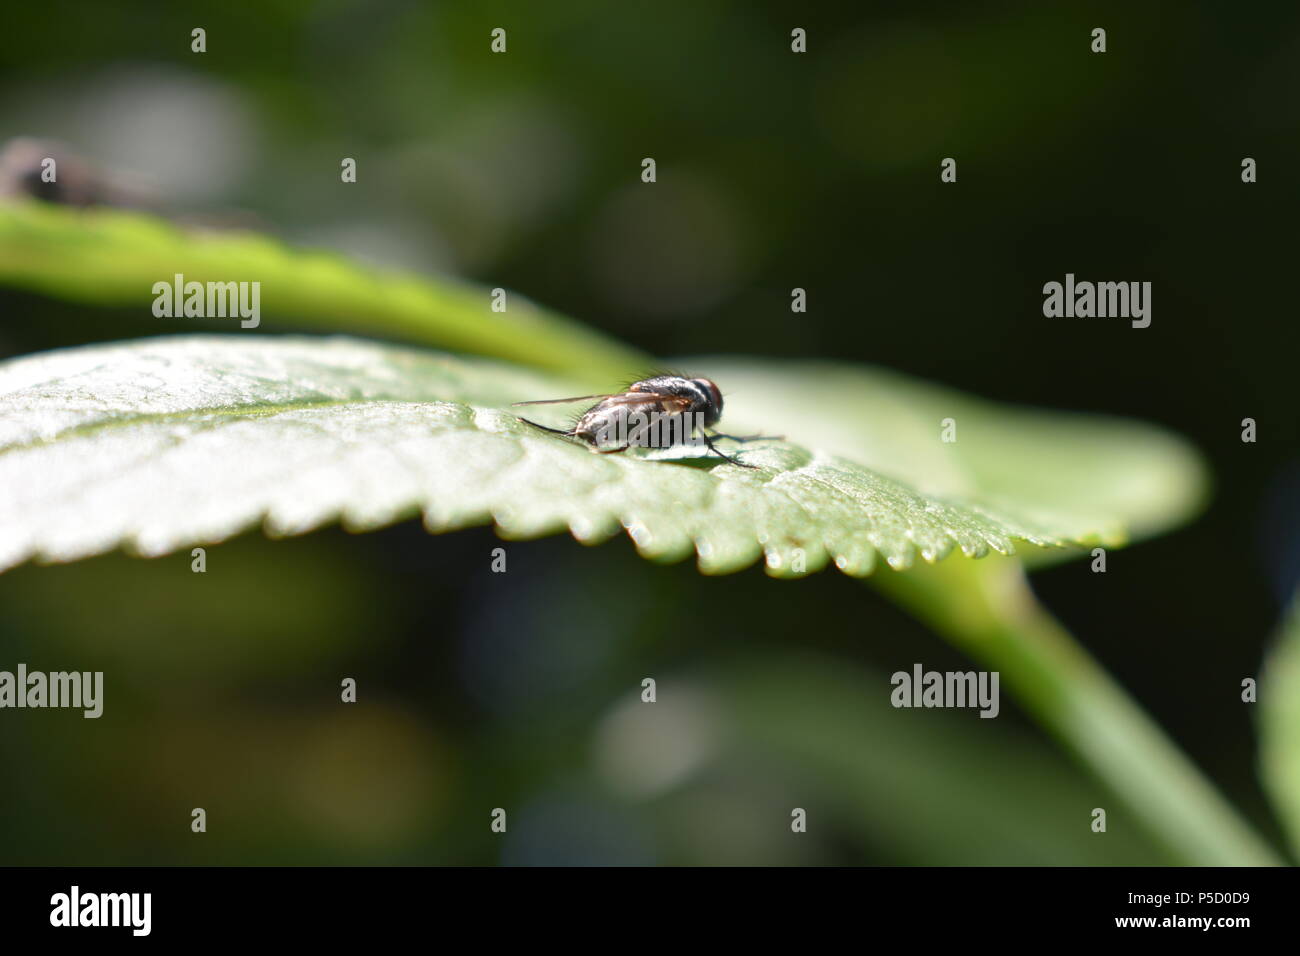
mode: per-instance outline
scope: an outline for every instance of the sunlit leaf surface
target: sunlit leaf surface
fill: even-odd
[[[1018,479],[1016,467],[997,461],[998,441],[1018,455],[1027,441],[1040,440],[1044,467],[1062,470],[1071,449],[1100,476],[1109,452],[1124,466],[1150,468],[1175,452],[1195,464],[1179,444],[1145,425],[1088,422],[1018,412],[1004,419],[964,397],[862,369],[831,376],[796,367],[719,363],[706,369],[732,391],[725,418],[784,432],[785,439],[726,446],[756,469],[665,450],[606,456],[521,423],[507,406],[513,401],[573,394],[577,384],[504,364],[345,339],[303,339],[237,335],[177,337],[53,352],[4,363],[0,377],[0,568],[28,560],[69,561],[122,546],[146,556],[219,540],[260,525],[273,535],[298,534],[337,520],[353,530],[367,530],[418,514],[432,532],[493,522],[504,537],[530,537],[566,531],[591,544],[626,530],[643,556],[664,561],[695,557],[705,573],[735,572],[761,559],[771,574],[797,576],[834,564],[850,575],[867,575],[883,561],[897,570],[959,550],[970,556],[1013,551],[1018,540],[1046,548],[1122,539],[1132,501],[1104,508],[1104,495],[1052,505],[1050,477]],[[958,422],[958,443],[942,443],[935,412],[952,407]],[[801,418],[799,401],[855,410],[850,424],[809,407]],[[1139,438],[1148,450],[1145,462],[1132,445]],[[1163,472],[1177,478],[1181,458]]]

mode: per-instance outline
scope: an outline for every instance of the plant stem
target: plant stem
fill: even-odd
[[[967,653],[998,672],[1029,714],[1070,750],[1121,799],[1148,831],[1181,862],[1194,865],[1280,865],[1280,859],[1169,739],[1033,596],[1019,560],[998,558],[971,560],[955,555],[934,566],[917,567],[899,574],[884,569],[871,577],[874,584]]]
[[[198,233],[147,214],[104,208],[84,210],[33,201],[0,205],[0,282],[64,299],[104,305],[135,305],[158,279],[180,274],[190,281],[224,280],[233,274],[256,274],[278,324],[305,325],[310,329],[339,328],[351,334],[385,334],[453,350],[495,357],[557,372],[607,388],[614,382],[645,368],[651,360],[632,348],[512,293],[507,311],[493,312],[490,290],[460,282],[367,267],[326,251],[287,247],[268,237],[236,231]]]

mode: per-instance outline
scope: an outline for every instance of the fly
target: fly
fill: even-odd
[[[721,417],[723,402],[720,390],[712,380],[671,375],[659,375],[632,383],[623,392],[517,403],[513,405],[558,404],[597,400],[568,430],[555,429],[521,418],[526,423],[548,432],[582,440],[599,453],[619,453],[631,447],[665,447],[693,443],[696,431],[712,453],[731,463],[746,468],[756,468],[718,450],[713,440],[725,438],[743,442],[765,437],[756,435],[743,437],[708,433]]]

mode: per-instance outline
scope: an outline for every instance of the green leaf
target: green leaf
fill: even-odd
[[[1300,855],[1300,591],[1298,591],[1286,615],[1259,685],[1261,728],[1261,765],[1263,779],[1296,853]]]
[[[269,237],[247,232],[189,230],[150,215],[104,208],[82,210],[35,202],[0,203],[0,282],[67,299],[100,305],[137,306],[142,316],[152,316],[153,284],[182,274],[186,281],[255,281],[261,283],[260,303],[264,321],[320,329],[361,330],[406,338],[451,349],[498,357],[538,368],[567,370],[571,375],[619,379],[645,368],[648,358],[588,328],[539,307],[520,294],[509,292],[506,312],[493,312],[489,291],[456,281],[368,268],[330,252],[292,249]],[[177,319],[158,319],[160,333],[176,331]],[[575,356],[581,356],[584,366],[575,371]]]
[[[976,500],[995,511],[1008,511],[1064,537],[1115,545],[1168,530],[1198,511],[1205,499],[1209,480],[1199,455],[1183,439],[1145,423],[1114,417],[1008,406],[911,378],[884,368],[820,361],[782,363],[719,357],[695,359],[693,367],[707,368],[743,417],[743,426],[799,435],[799,441],[852,459],[932,496]],[[1030,549],[1019,552],[1033,564],[1068,556],[1070,552]],[[946,421],[952,422],[951,441],[942,440]]]
[[[625,529],[646,558],[675,561],[695,554],[705,573],[734,572],[762,558],[775,576],[813,572],[832,562],[850,575],[868,575],[881,558],[897,569],[959,550],[970,556],[1012,551],[1016,539],[1049,548],[1104,539],[1116,530],[1109,521],[1047,512],[1037,500],[1020,509],[1010,493],[991,504],[975,481],[962,486],[938,465],[927,492],[912,487],[907,476],[923,478],[924,441],[896,421],[881,429],[880,453],[899,479],[834,453],[834,439],[810,420],[805,444],[790,418],[790,441],[762,441],[743,447],[750,470],[713,460],[682,460],[676,451],[605,456],[521,423],[506,406],[513,401],[574,394],[575,383],[496,363],[349,340],[191,336],[67,350],[10,361],[0,372],[0,569],[28,559],[65,562],[123,546],[144,555],[158,555],[198,543],[216,542],[261,523],[272,535],[298,534],[339,519],[350,529],[366,531],[418,513],[432,532],[493,522],[505,537],[529,537],[569,530],[582,542],[600,542]],[[726,373],[756,388],[731,399],[738,419],[767,413],[754,395],[787,385],[773,369],[746,371],[734,365]],[[915,462],[885,454],[890,450],[919,456]]]

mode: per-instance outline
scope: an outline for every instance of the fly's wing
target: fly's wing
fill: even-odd
[[[586,425],[595,426],[602,422],[621,420],[626,421],[629,416],[640,414],[648,417],[661,416],[671,419],[680,415],[689,409],[691,402],[689,398],[665,393],[641,392],[629,392],[608,396],[586,412],[576,427],[580,430]]]
[[[662,424],[657,424],[655,419],[660,416],[667,421],[676,419],[689,409],[692,403],[689,397],[663,393],[630,391],[606,399],[591,411],[599,416],[603,412],[614,416],[626,426],[628,417],[639,414],[648,418],[627,431],[625,441],[627,445],[645,445],[647,436],[651,436],[650,447],[659,447]],[[581,422],[578,429],[583,427]]]
[[[547,431],[570,437],[577,436],[594,445],[599,443],[598,436],[610,428],[610,414],[619,418],[642,409],[647,414],[654,413],[657,405],[658,412],[670,417],[679,415],[689,409],[691,401],[688,397],[649,391],[629,391],[622,393],[573,397],[560,399],[530,401],[513,403],[517,406],[530,405],[562,404],[596,399],[597,404],[588,409],[568,431],[562,431],[525,419],[521,420]],[[636,444],[647,426],[636,426],[629,437],[629,444]]]
[[[511,407],[529,405],[561,404],[592,400],[602,400],[618,396],[606,394],[595,394],[597,395],[580,396],[546,400],[541,400],[525,401],[512,403]]]
[[[644,392],[628,392],[620,394],[608,396],[602,401],[606,406],[639,405],[653,406],[657,405],[665,414],[675,414],[685,411],[690,407],[691,401],[688,397],[674,395],[666,393]]]
[[[638,404],[659,404],[665,413],[676,413],[686,410],[690,404],[690,398],[665,393],[643,392],[625,392],[614,394],[601,394],[545,400],[537,400],[512,403],[512,407],[530,405],[561,404],[592,400],[596,400],[608,406],[616,406]]]

